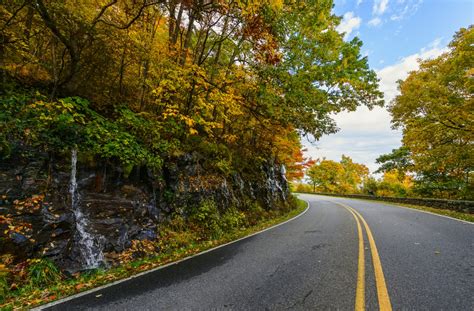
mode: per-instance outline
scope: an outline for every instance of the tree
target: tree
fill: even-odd
[[[337,162],[331,160],[327,160],[323,159],[322,161],[319,161],[308,170],[307,174],[313,186],[313,192],[316,192],[316,187],[323,192],[331,193],[336,191],[338,186],[339,181],[343,173],[343,168],[341,164]]]
[[[357,163],[354,163],[350,157],[343,155],[342,154],[342,158],[340,162],[343,168],[344,173],[341,179],[340,184],[340,193],[353,193],[358,192],[359,188],[362,184],[363,180],[368,177],[369,171],[365,165]]]
[[[374,193],[378,196],[406,197],[411,191],[413,184],[411,176],[406,175],[402,178],[397,170],[391,170],[393,171],[388,171],[384,173],[382,180],[378,183],[376,193]]]
[[[420,62],[420,69],[413,72],[403,81],[398,84],[401,94],[389,105],[393,126],[403,130],[403,145],[406,150],[410,150],[410,157],[413,161],[413,170],[416,174],[417,189],[422,195],[429,196],[460,198],[473,198],[474,182],[473,178],[474,164],[474,82],[473,78],[474,58],[474,26],[458,31],[449,46],[450,50],[437,58]]]
[[[5,0],[0,8],[0,70],[3,76],[1,92],[2,100],[0,143],[3,153],[10,150],[6,145],[24,141],[53,153],[78,144],[96,157],[115,157],[139,165],[175,163],[177,157],[194,152],[204,155],[203,166],[228,174],[245,171],[256,172],[265,162],[286,166],[289,179],[298,178],[312,162],[303,156],[299,140],[302,134],[319,136],[337,131],[330,114],[364,105],[371,107],[382,103],[377,78],[360,52],[362,42],[357,38],[347,43],[336,29],[341,19],[332,13],[333,0],[290,2],[278,0],[254,1],[106,0],[63,1],[54,0]],[[67,109],[67,113],[58,112],[53,119],[60,123],[42,127],[34,118],[36,110],[49,106]],[[93,129],[107,132],[92,149],[80,143],[94,136]],[[126,141],[136,142],[134,149],[126,153],[116,146],[126,146]],[[66,118],[73,136],[58,130]],[[85,114],[80,103],[88,102],[84,120],[69,117]],[[115,138],[114,153],[106,148]],[[25,125],[35,125],[25,134]],[[34,96],[36,90],[45,96]],[[140,152],[140,157],[134,157],[133,152]],[[70,100],[79,97],[84,100]]]
[[[307,175],[313,187],[314,193],[316,190],[329,193],[355,193],[359,191],[358,187],[362,185],[363,180],[367,178],[368,174],[368,168],[362,164],[354,163],[350,157],[343,155],[340,162],[325,159],[321,160],[317,160],[315,164],[308,169]]]
[[[413,161],[412,161],[410,152],[408,148],[404,146],[397,149],[392,149],[392,152],[388,154],[384,154],[380,156],[376,159],[376,163],[382,165],[374,173],[383,173],[388,172],[393,170],[397,170],[398,174],[402,180],[405,176],[413,167]]]

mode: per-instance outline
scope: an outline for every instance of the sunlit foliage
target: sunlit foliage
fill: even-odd
[[[99,157],[116,158],[126,165],[147,165],[157,169],[169,159],[193,151],[203,152],[210,166],[227,173],[247,167],[251,169],[263,162],[270,161],[287,165],[289,178],[299,178],[306,162],[299,153],[299,134],[312,134],[316,137],[336,131],[335,125],[329,116],[331,112],[354,109],[362,103],[370,107],[381,103],[375,73],[368,68],[367,59],[360,55],[361,42],[356,38],[347,43],[335,29],[341,19],[332,14],[332,1],[182,1],[178,0],[160,1],[104,1],[5,0],[0,7],[0,57],[2,101],[0,145],[3,156],[8,156],[12,142],[22,141],[51,152],[59,152],[76,146]],[[33,120],[37,114],[42,120]]]
[[[314,191],[326,193],[351,194],[359,192],[362,185],[363,180],[368,177],[369,171],[365,165],[353,162],[351,158],[343,155],[340,162],[325,159],[317,160],[315,164],[308,169],[307,174]]]
[[[463,198],[472,199],[474,192],[474,97],[474,26],[458,31],[449,46],[449,51],[434,59],[420,62],[420,69],[411,73],[406,80],[400,82],[399,87],[401,93],[389,106],[394,127],[403,130],[403,149],[408,152],[409,160],[414,162],[409,169],[416,173],[415,178],[417,193],[424,196],[447,198]]]

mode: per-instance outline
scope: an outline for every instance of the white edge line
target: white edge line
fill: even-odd
[[[117,280],[113,282],[76,294],[39,306],[31,310],[36,311],[42,310],[68,301],[87,295],[132,279],[139,277],[143,275],[157,271],[166,268],[170,266],[175,265],[190,259],[204,254],[226,246],[240,241],[251,237],[269,230],[276,228],[298,218],[303,215],[309,210],[310,206],[308,201],[304,200],[307,204],[306,209],[301,213],[283,222],[273,226],[251,234],[243,237],[212,248],[206,250],[201,252],[161,266],[130,276],[126,278]]]
[[[411,210],[433,215],[436,216],[445,218],[472,225],[474,225],[474,222],[472,222],[460,219],[455,218],[445,215],[434,213],[429,211],[419,210],[421,209],[412,208],[396,204],[394,204],[383,202],[384,203],[387,205],[393,206],[397,207]]]
[[[350,199],[361,200],[367,202],[379,203],[387,205],[419,212],[424,213],[430,214],[436,216],[445,218],[472,225],[474,225],[474,222],[467,221],[465,220],[459,219],[444,215],[435,213],[428,211],[408,207],[391,202],[384,201],[380,200],[374,200],[359,198],[340,197],[336,196],[330,196],[328,197],[346,199],[352,200]],[[308,194],[311,195],[320,196],[322,195],[312,194]]]

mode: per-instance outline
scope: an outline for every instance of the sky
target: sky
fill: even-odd
[[[474,1],[470,0],[335,0],[334,13],[343,18],[338,30],[345,33],[345,39],[349,40],[356,36],[363,41],[362,55],[368,56],[370,67],[375,70],[380,80],[379,84],[387,104],[398,94],[396,81],[406,78],[408,72],[418,69],[418,59],[434,58],[445,52],[455,32],[474,23]],[[356,162],[366,164],[372,173],[377,169],[376,158],[381,155],[401,146],[401,132],[391,129],[390,116],[386,108],[375,108],[371,111],[364,107],[360,107],[354,112],[344,112],[334,116],[340,130],[338,133],[322,137],[317,143],[311,143],[303,139],[303,143],[307,150],[306,155],[315,158],[324,158],[339,161],[342,154],[349,156]]]

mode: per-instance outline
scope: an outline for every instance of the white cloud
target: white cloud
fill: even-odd
[[[397,83],[398,80],[407,78],[409,72],[418,69],[418,59],[428,59],[436,57],[447,51],[447,48],[440,48],[441,38],[438,38],[428,45],[428,48],[423,48],[419,52],[405,57],[395,64],[386,67],[376,72],[380,80],[380,89],[385,95],[385,99],[387,103],[393,99],[398,94]]]
[[[391,130],[391,119],[390,115],[386,109],[378,107],[371,110],[365,107],[360,107],[354,112],[341,112],[333,117],[341,130],[336,134],[323,137],[314,145],[304,141],[304,144],[307,149],[306,155],[315,158],[320,158],[324,157],[332,160],[339,161],[342,154],[350,156],[355,162],[362,163],[369,167],[370,171],[374,172],[378,166],[375,162],[375,159],[382,154],[389,153],[392,149],[397,148],[401,145],[402,132]],[[380,90],[385,93],[385,100],[388,102],[398,94],[397,85],[397,80],[406,78],[409,72],[418,69],[418,59],[426,59],[433,58],[438,56],[448,49],[441,46],[441,39],[436,39],[425,48],[414,54],[402,58],[396,63],[378,70],[377,74],[380,79]]]
[[[373,26],[374,27],[379,25],[383,22],[382,21],[379,17],[374,17],[376,18],[371,19],[368,23],[369,26]]]
[[[374,0],[373,9],[373,14],[376,15],[382,15],[384,14],[388,7],[389,0]]]
[[[398,5],[395,10],[395,13],[391,15],[390,19],[393,21],[399,21],[404,19],[407,17],[412,15],[416,13],[416,12],[422,4],[423,0],[406,0],[402,1],[397,1]]]
[[[304,144],[307,149],[306,155],[310,156],[314,159],[324,157],[331,160],[339,161],[342,154],[350,156],[355,162],[365,164],[373,173],[378,167],[374,160],[382,154],[388,153],[393,149],[399,147],[401,143],[401,132],[392,130],[390,125],[391,117],[386,109],[378,107],[371,110],[365,107],[360,107],[354,112],[343,112],[338,114],[334,118],[341,130],[337,133],[329,136],[324,136],[314,145],[304,141]]]
[[[357,0],[356,6],[358,6],[356,7],[360,6],[361,3],[362,5],[363,0]]]
[[[361,17],[355,16],[353,12],[348,12],[346,13],[345,13],[341,22],[336,28],[338,32],[345,33],[345,38],[346,38],[355,30],[359,28],[362,21]]]

